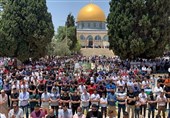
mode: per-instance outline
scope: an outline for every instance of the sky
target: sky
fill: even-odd
[[[73,13],[71,14],[75,17],[75,21],[76,20],[79,10],[84,6],[90,3],[93,3],[97,5],[104,11],[106,16],[108,15],[109,11],[109,0],[46,0],[47,4],[48,10],[51,14],[52,15],[52,19],[54,26],[56,32],[59,25],[60,26],[64,26],[65,24],[65,22],[69,13]]]

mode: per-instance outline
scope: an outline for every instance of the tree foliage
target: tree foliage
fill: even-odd
[[[51,14],[47,12],[46,0],[7,0],[7,4],[5,6],[3,10],[2,21],[2,31],[3,31],[5,35],[5,39],[1,40],[0,38],[0,55],[3,56],[9,56],[16,57],[21,60],[23,61],[29,58],[30,57],[34,58],[38,58],[44,56],[46,53],[46,47],[48,43],[50,43],[52,38],[54,34],[54,28],[52,22]]]
[[[62,41],[59,40],[54,38],[50,44],[49,44],[47,48],[48,52],[48,55],[65,56],[67,56],[71,55],[71,50],[70,52],[69,47],[66,43],[66,40],[62,40]]]
[[[111,0],[110,3],[110,12],[107,19],[108,25],[108,32],[110,45],[110,49],[112,49],[116,55],[117,55],[124,59],[128,58],[130,59],[139,58],[137,57],[144,58],[155,58],[155,57],[163,55],[163,53],[165,49],[165,45],[167,45],[170,41],[169,36],[170,38],[170,23],[168,18],[170,15],[170,1],[168,0],[115,0]]]
[[[60,41],[66,40],[67,45],[68,45],[70,50],[73,51],[74,51],[74,50],[76,47],[78,42],[75,33],[76,35],[75,31],[76,33],[76,28],[74,27],[65,27],[67,26],[63,27],[65,26],[60,26],[58,29],[56,37],[55,35],[56,40],[57,38],[59,42]]]
[[[68,13],[67,19],[65,25],[67,27],[75,27],[75,20],[74,16],[70,13],[69,15]]]
[[[58,31],[57,29],[57,33],[54,37],[51,43],[49,44],[47,50],[48,48],[48,53],[49,55],[64,56],[68,56],[72,54],[70,53],[76,52],[80,52],[81,46],[79,41],[76,42],[74,48],[73,47],[71,51],[70,48],[71,47],[73,42],[72,42],[71,38],[74,36],[75,28],[76,27],[69,27],[63,26],[59,26]]]
[[[75,20],[74,16],[70,13],[67,17],[67,20],[65,25],[68,30],[70,30],[70,32],[68,32],[68,37],[72,42],[73,43],[69,46],[70,50],[74,50],[75,47],[76,49],[77,39],[76,28],[75,24]]]

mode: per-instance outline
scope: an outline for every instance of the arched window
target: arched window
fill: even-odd
[[[93,38],[90,34],[87,38],[87,40],[93,40]]]
[[[101,40],[101,36],[97,35],[96,37],[95,35],[95,40]]]
[[[83,40],[85,40],[85,36],[84,35],[80,35],[80,39]]]
[[[96,22],[94,22],[94,28],[96,28]]]
[[[84,23],[82,21],[82,28],[84,28]]]
[[[100,22],[99,27],[102,28],[102,23],[101,24]]]
[[[88,28],[90,28],[90,23],[88,23]]]
[[[108,36],[106,34],[103,38],[103,40],[108,41]]]

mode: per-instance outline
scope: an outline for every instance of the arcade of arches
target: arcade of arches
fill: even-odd
[[[78,37],[80,40],[82,47],[83,48],[88,48],[86,47],[91,48],[108,48],[109,46],[108,40],[108,36],[104,34],[87,34],[83,33],[78,35],[80,36]]]

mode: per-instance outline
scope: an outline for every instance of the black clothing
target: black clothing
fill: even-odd
[[[165,80],[161,79],[158,79],[157,82],[157,84],[158,82],[163,89],[164,85],[165,84],[161,84],[164,83]]]
[[[69,92],[70,88],[71,87],[62,87],[62,91],[67,92]]]
[[[51,92],[52,88],[52,80],[48,80],[47,83],[46,82],[48,92]],[[48,87],[48,85],[49,85],[49,86]],[[50,87],[50,85],[51,85],[51,86]]]
[[[38,90],[43,91],[44,91],[46,87],[45,86],[44,84],[39,84],[38,86]]]
[[[80,100],[80,96],[76,95],[78,96],[73,95],[72,97],[71,95],[71,100],[74,101],[79,101]],[[72,107],[73,106],[77,107],[80,106],[80,103],[72,103]]]
[[[86,118],[92,118],[90,117],[97,118],[103,118],[102,113],[99,111],[98,110],[95,114],[93,111],[89,111],[87,114]]]
[[[129,93],[126,95],[130,98],[135,98],[135,94],[133,93]],[[135,105],[136,102],[134,101],[129,102],[129,100],[127,100],[127,104],[130,105]]]
[[[46,88],[47,87],[43,84],[39,84],[38,87],[39,92],[40,91],[44,91]],[[39,93],[39,95],[41,99],[42,93]],[[41,100],[40,98],[40,105],[41,105],[42,101]]]
[[[170,87],[169,86],[165,86],[164,89],[165,92],[170,92]],[[170,94],[165,94],[166,98],[170,98]]]
[[[15,99],[19,98],[19,93],[12,93],[11,95],[11,99]],[[13,106],[13,102],[12,100],[11,106]],[[15,102],[16,102],[16,101],[15,100]]]
[[[80,103],[72,103],[72,111],[74,115],[75,113],[76,111],[77,113],[77,109],[80,105]],[[71,100],[74,101],[80,101],[80,96],[76,95],[78,96],[73,95],[72,97],[71,95]]]
[[[32,84],[32,85],[29,86],[29,89],[33,91],[34,90],[36,89],[36,86]],[[32,95],[32,92],[29,92],[30,95]]]
[[[61,100],[70,100],[70,97],[68,96],[61,96]],[[69,103],[65,103],[65,104],[69,109]]]

